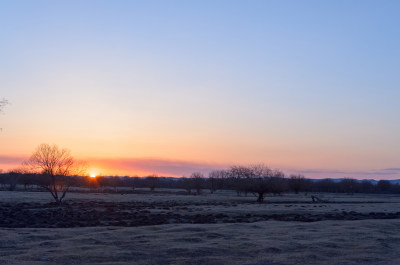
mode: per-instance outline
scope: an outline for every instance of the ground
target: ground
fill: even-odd
[[[70,192],[63,207],[52,204],[50,194],[39,192],[0,192],[0,264],[400,264],[400,196],[382,195],[316,194],[326,203],[311,203],[310,194],[285,194],[281,196],[268,196],[263,204],[255,203],[255,197],[239,197],[232,192],[220,192],[195,196],[180,195],[179,191],[162,190],[157,193],[143,193],[133,194],[121,193],[111,194]]]

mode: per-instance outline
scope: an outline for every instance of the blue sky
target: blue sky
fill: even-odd
[[[399,86],[400,52],[399,1],[106,1],[1,1],[0,6],[0,58],[0,97],[5,97],[12,103],[0,117],[4,130],[0,137],[0,156],[27,156],[40,142],[51,142],[69,148],[78,156],[89,160],[128,159],[175,160],[198,165],[202,163],[208,168],[210,164],[225,165],[263,162],[274,167],[295,170],[326,172],[372,172],[387,168],[398,168],[400,159]]]

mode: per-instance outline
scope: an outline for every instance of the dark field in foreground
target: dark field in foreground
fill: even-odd
[[[309,195],[268,196],[263,204],[254,203],[254,197],[238,197],[231,193],[222,193],[191,196],[168,194],[88,194],[70,193],[64,206],[52,205],[48,193],[0,192],[0,264],[400,264],[400,259],[397,255],[400,251],[400,198],[388,195],[354,195],[320,194],[328,203],[311,203]]]

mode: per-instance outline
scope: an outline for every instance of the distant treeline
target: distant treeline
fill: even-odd
[[[99,176],[95,178],[91,178],[86,176],[59,176],[57,181],[65,183],[71,187],[86,188],[104,192],[117,192],[119,187],[125,187],[125,192],[129,191],[133,192],[138,188],[146,188],[152,191],[160,188],[183,189],[186,194],[200,194],[204,192],[208,192],[213,193],[219,190],[232,190],[236,191],[238,195],[251,194],[257,195],[257,201],[261,202],[266,194],[271,194],[278,195],[287,192],[292,192],[297,193],[302,192],[306,193],[319,192],[344,193],[352,194],[357,193],[389,193],[400,194],[400,184],[394,184],[386,180],[380,180],[375,184],[367,180],[361,182],[354,179],[349,178],[338,181],[334,181],[330,179],[313,180],[308,179],[301,175],[291,175],[287,177],[279,170],[272,170],[267,167],[261,165],[244,167],[242,166],[234,166],[226,170],[219,170],[213,171],[206,177],[200,173],[194,173],[189,177],[175,178],[151,176],[145,177],[109,177]],[[48,177],[42,174],[32,174],[13,172],[0,174],[0,188],[3,190],[13,190],[17,189],[30,190],[36,190],[48,187],[51,183]]]

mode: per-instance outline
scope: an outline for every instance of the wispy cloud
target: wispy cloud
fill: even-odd
[[[228,168],[227,166],[218,164],[185,161],[181,160],[173,160],[157,158],[132,158],[110,159],[105,158],[101,159],[94,158],[92,159],[88,159],[89,164],[106,170],[108,174],[124,174],[131,175],[155,174],[167,176],[188,176],[194,172],[200,172],[207,174],[212,170]],[[23,161],[27,159],[27,157],[19,156],[14,156],[0,155],[0,169],[8,170],[20,166]]]
[[[382,170],[389,171],[400,171],[400,168],[387,168],[385,169]]]
[[[102,159],[94,158],[87,161],[95,167],[103,169],[109,174],[143,175],[155,173],[161,176],[188,176],[194,172],[201,172],[207,175],[211,170],[226,169],[231,165],[222,164],[195,162],[181,160],[177,160],[158,158],[118,158],[110,159],[104,158]],[[382,179],[400,179],[400,168],[392,168],[376,169],[360,171],[341,170],[309,169],[281,169],[288,175],[293,174],[302,174],[309,178],[354,178],[361,179],[365,178]],[[18,166],[27,158],[22,156],[14,156],[0,155],[0,166],[4,169],[10,169]]]
[[[0,155],[0,165],[3,164],[19,164],[23,162],[26,158],[27,157],[15,156],[10,156]]]
[[[119,169],[121,171],[132,172],[133,175],[136,172],[142,172],[155,173],[160,175],[187,176],[194,172],[200,172],[207,173],[213,170],[224,168],[227,166],[222,165],[207,163],[192,162],[179,160],[172,160],[156,158],[125,158],[121,159],[90,159],[91,163],[102,165],[111,168]]]
[[[397,172],[377,171],[346,171],[326,170],[300,170],[296,172],[298,172],[302,174],[323,174],[342,175],[387,175],[395,175],[398,173]]]
[[[24,160],[26,160],[26,157],[20,156],[16,156],[0,155],[0,171],[2,172],[6,171],[5,172],[19,168]]]
[[[313,169],[297,170],[291,170],[293,173],[302,174],[307,177],[316,178],[343,178],[345,177],[362,179],[360,178],[369,178],[380,179],[389,178],[391,179],[400,177],[400,170],[393,168],[391,169],[372,170],[358,171],[334,170]]]

